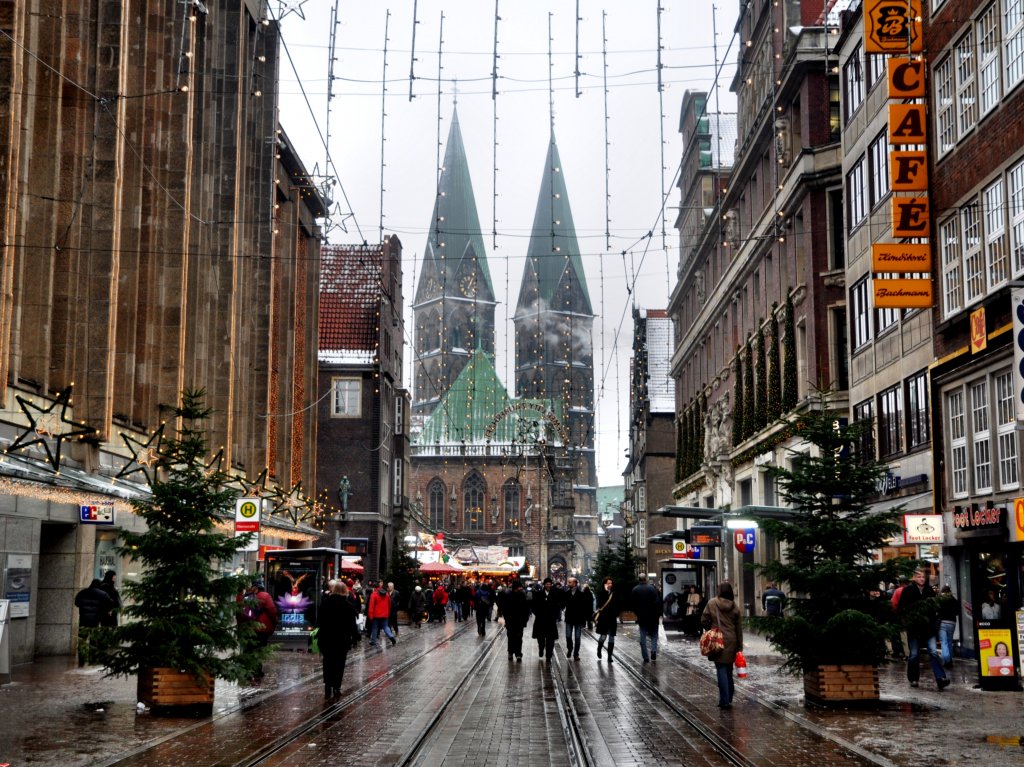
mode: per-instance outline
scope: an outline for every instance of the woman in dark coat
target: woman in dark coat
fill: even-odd
[[[612,577],[606,577],[597,593],[596,603],[597,607],[595,622],[599,638],[597,652],[597,658],[601,658],[604,645],[607,638],[607,658],[609,663],[613,663],[613,652],[618,621],[621,605],[614,592],[614,585]]]
[[[325,697],[330,698],[339,696],[348,653],[358,632],[356,624],[356,610],[349,599],[349,590],[343,581],[331,581],[329,594],[321,601],[318,617],[318,632],[317,639],[323,662]]]
[[[554,645],[558,636],[557,622],[562,606],[561,592],[554,590],[552,578],[544,578],[542,589],[534,594],[530,603],[534,618],[532,637],[537,640],[541,659],[547,655],[549,662],[553,659]]]
[[[718,707],[730,709],[734,693],[733,666],[737,653],[743,650],[742,615],[734,600],[734,594],[732,586],[729,582],[723,581],[718,586],[717,596],[708,602],[701,617],[701,623],[705,630],[716,627],[721,630],[724,640],[723,648],[708,655],[709,660],[715,662],[719,691]]]

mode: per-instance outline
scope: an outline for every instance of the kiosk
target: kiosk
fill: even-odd
[[[318,609],[328,581],[338,576],[341,571],[342,557],[348,551],[332,548],[308,548],[269,551],[265,552],[265,572],[267,589],[279,611],[279,622],[272,639],[289,649],[305,649],[309,642],[309,633],[317,624]]]

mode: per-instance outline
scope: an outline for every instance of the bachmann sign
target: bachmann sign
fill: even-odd
[[[867,0],[864,4],[864,49],[866,53],[888,55],[888,135],[892,150],[889,154],[892,228],[893,239],[914,239],[913,243],[874,243],[872,247],[873,295],[875,308],[927,308],[934,304],[931,275],[933,258],[930,244],[931,214],[927,192],[929,187],[927,153],[927,119],[925,99],[925,63],[919,55],[924,47],[920,0]]]

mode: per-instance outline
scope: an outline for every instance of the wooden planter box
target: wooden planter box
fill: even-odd
[[[411,620],[409,612],[404,610],[397,610],[397,624],[400,625],[407,626],[411,624]]]
[[[153,715],[160,716],[184,716],[203,717],[212,715],[214,692],[214,680],[211,676],[199,682],[190,674],[171,668],[158,667],[139,670],[137,684],[138,700],[149,706]]]
[[[804,673],[804,690],[807,701],[822,705],[833,706],[856,705],[879,701],[879,679],[877,665],[825,665]]]
[[[623,623],[635,623],[637,619],[636,613],[629,611],[622,611],[620,614],[620,621]]]

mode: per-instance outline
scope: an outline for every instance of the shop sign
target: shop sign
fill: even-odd
[[[865,52],[895,54],[920,53],[923,49],[922,19],[921,0],[866,0],[864,7],[865,35]]]
[[[1014,513],[1010,523],[1010,533],[1009,540],[1016,542],[1024,542],[1024,498],[1016,498],[1014,501]]]
[[[872,270],[878,272],[901,273],[922,273],[931,271],[932,254],[930,245],[924,244],[894,243],[873,243],[872,248]]]
[[[114,501],[97,501],[92,503],[80,505],[80,520],[82,524],[106,525],[111,526],[115,523]]]
[[[1014,364],[1012,370],[1016,419],[1018,423],[1024,422],[1024,288],[1015,288],[1011,294],[1012,323],[1013,327],[1013,354]]]
[[[1005,528],[1004,514],[1005,510],[1001,507],[987,506],[983,508],[974,503],[971,507],[954,506],[952,517],[954,528],[962,532],[978,531],[996,533]]]
[[[1012,677],[1015,673],[1014,660],[1011,653],[1012,642],[1010,629],[978,628],[979,665],[982,677]]]
[[[939,544],[944,542],[943,515],[921,514],[903,514],[904,544]]]
[[[981,307],[971,313],[970,318],[970,343],[972,355],[987,349],[987,333],[985,308]]]
[[[753,552],[755,547],[756,533],[755,529],[740,529],[734,531],[734,544],[736,549],[741,553],[747,554]]]
[[[874,278],[872,282],[874,294],[874,304],[876,308],[926,308],[933,305],[931,280],[925,279],[882,279]]]

